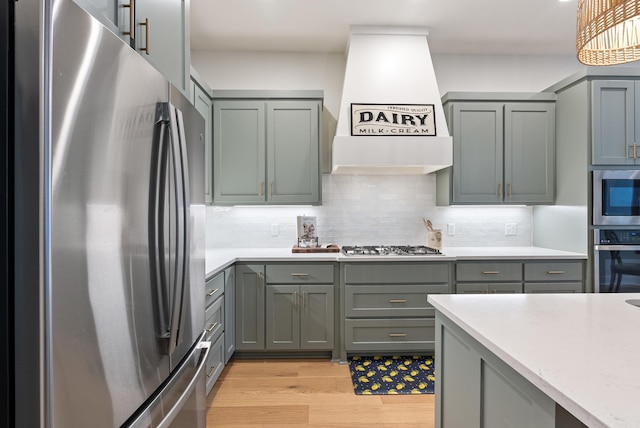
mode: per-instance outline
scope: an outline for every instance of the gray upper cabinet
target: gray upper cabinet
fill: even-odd
[[[200,80],[195,75],[192,69],[190,98],[197,111],[202,115],[205,120],[205,183],[204,187],[205,191],[205,203],[211,203],[213,199],[212,192],[213,183],[212,174],[212,132],[213,110],[213,103],[210,94],[209,88]]]
[[[189,88],[190,51],[189,26],[189,0],[164,0],[160,2],[155,0],[74,0],[104,25],[130,45],[161,72],[179,89],[186,95]]]
[[[592,84],[592,124],[593,128],[592,163],[596,165],[635,165],[640,163],[640,83],[632,80],[594,80]]]
[[[164,0],[160,2],[153,0],[135,0],[135,24],[136,28],[135,47],[143,56],[169,79],[177,88],[181,89],[186,95],[189,87],[190,66],[189,18],[189,0]]]
[[[453,167],[437,173],[437,205],[460,204],[551,204],[554,199],[555,137],[555,113],[554,94],[537,94],[532,101],[518,102],[518,97],[525,98],[524,94],[463,94],[459,96],[453,94],[445,97],[445,111],[454,146]],[[504,98],[509,101],[492,101]]]
[[[213,160],[214,184],[213,199],[215,204],[225,205],[242,204],[306,204],[319,205],[321,201],[320,156],[320,124],[322,108],[322,99],[220,99],[214,90],[213,117]]]

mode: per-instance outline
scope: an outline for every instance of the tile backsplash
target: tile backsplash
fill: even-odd
[[[317,233],[321,243],[334,243],[339,245],[404,244],[426,244],[426,233],[422,218],[429,218],[435,227],[443,230],[443,247],[452,246],[528,246],[532,244],[532,209],[527,206],[471,206],[435,207],[435,175],[371,176],[323,175],[323,206],[239,206],[229,207],[207,206],[207,248],[243,247],[290,247],[296,243],[296,216],[301,215],[317,216]],[[515,235],[505,235],[506,223],[515,224]],[[448,224],[454,225],[455,235],[448,235]]]

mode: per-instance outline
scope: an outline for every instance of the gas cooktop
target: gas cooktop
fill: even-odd
[[[417,245],[409,245],[403,246],[389,245],[381,246],[374,245],[370,246],[342,246],[342,251],[345,255],[350,256],[414,256],[437,255],[443,255],[439,250],[425,246]]]

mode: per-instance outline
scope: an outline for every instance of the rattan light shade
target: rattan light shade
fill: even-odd
[[[580,62],[587,65],[613,65],[635,61],[640,59],[640,21],[638,15],[640,15],[640,0],[579,0],[577,14],[577,36],[576,45],[577,55]]]

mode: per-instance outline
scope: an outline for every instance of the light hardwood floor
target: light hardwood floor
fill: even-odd
[[[207,427],[272,427],[276,426],[331,427],[417,427],[432,428],[434,424],[434,395],[381,395],[363,396],[354,394],[347,364],[335,363],[322,359],[232,359],[226,367],[208,397]]]

